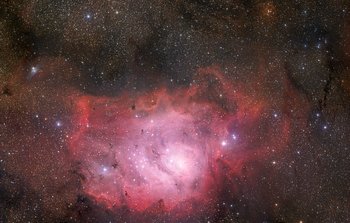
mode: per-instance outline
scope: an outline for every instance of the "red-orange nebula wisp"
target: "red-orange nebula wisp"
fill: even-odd
[[[82,96],[77,99],[75,119],[79,126],[71,140],[70,146],[72,154],[81,164],[81,171],[84,176],[83,185],[84,192],[97,202],[109,208],[127,207],[136,212],[146,212],[157,206],[159,212],[170,212],[180,215],[214,205],[224,179],[239,173],[244,163],[252,159],[268,155],[270,148],[283,148],[287,142],[291,121],[287,118],[281,118],[271,125],[266,114],[271,111],[272,102],[263,97],[257,97],[246,91],[243,84],[233,84],[216,66],[198,70],[197,79],[189,86],[170,90],[165,87],[138,95],[131,95],[125,92],[116,98]]]

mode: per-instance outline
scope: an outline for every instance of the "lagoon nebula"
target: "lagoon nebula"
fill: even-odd
[[[223,178],[228,179],[240,173],[242,166],[247,161],[262,158],[272,151],[283,148],[288,140],[291,121],[289,117],[278,118],[271,124],[266,121],[273,102],[267,98],[250,96],[239,84],[235,85],[225,78],[218,68],[208,68],[199,70],[198,79],[191,86],[170,90],[162,88],[130,98],[127,93],[121,94],[120,98],[88,97],[84,96],[77,99],[76,117],[77,127],[70,146],[71,151],[79,164],[84,176],[83,186],[86,193],[109,208],[117,208],[124,205],[135,211],[148,211],[156,206],[158,211],[168,211],[177,215],[182,215],[189,211],[195,212],[211,205],[222,188]]]
[[[350,54],[349,3],[344,0],[334,1],[161,1],[155,0],[139,1],[109,0],[93,1],[9,0],[0,3],[0,222],[93,222],[197,223],[254,222],[350,222],[350,136],[350,85],[349,70]]]

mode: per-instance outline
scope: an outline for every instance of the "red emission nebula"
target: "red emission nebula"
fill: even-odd
[[[126,91],[116,98],[89,96],[77,96],[74,120],[77,125],[70,143],[70,150],[74,158],[80,163],[80,170],[84,178],[82,182],[84,192],[97,203],[111,210],[125,207],[137,213],[170,213],[180,216],[205,209],[212,210],[219,193],[223,191],[224,180],[239,174],[245,163],[253,160],[267,158],[272,150],[278,154],[287,144],[292,121],[289,115],[283,115],[274,122],[268,121],[271,111],[277,105],[272,99],[259,93],[259,76],[255,82],[237,83],[229,80],[218,67],[210,67],[199,70],[192,85],[175,89],[163,88],[132,95]],[[288,87],[284,97],[296,97],[293,90]],[[281,104],[283,114],[289,111],[291,104]],[[255,89],[256,93],[248,92],[248,88]]]

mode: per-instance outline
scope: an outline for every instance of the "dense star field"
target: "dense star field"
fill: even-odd
[[[286,1],[262,0],[200,0],[194,1],[168,0],[6,0],[0,2],[0,223],[25,222],[55,222],[59,223],[88,222],[168,223],[283,222],[350,222],[350,2],[346,0],[290,0]]]

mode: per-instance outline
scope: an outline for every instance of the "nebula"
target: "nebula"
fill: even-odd
[[[115,98],[88,96],[81,96],[74,100],[76,104],[74,119],[78,126],[71,140],[69,148],[75,160],[79,162],[79,168],[83,176],[83,187],[86,194],[98,203],[110,209],[125,207],[136,212],[172,213],[178,216],[183,216],[190,211],[194,214],[213,205],[223,187],[223,182],[225,178],[239,174],[245,162],[266,156],[275,148],[283,149],[289,137],[290,123],[288,115],[272,124],[267,121],[267,115],[273,103],[264,97],[257,97],[245,91],[248,86],[229,80],[217,66],[199,69],[193,82],[190,86],[173,89],[163,87],[135,95],[125,92]]]

